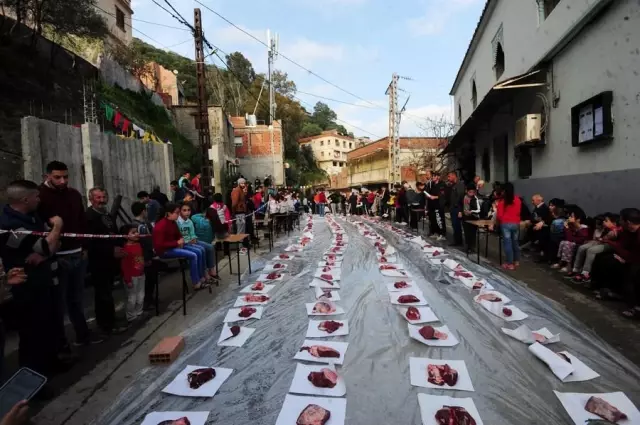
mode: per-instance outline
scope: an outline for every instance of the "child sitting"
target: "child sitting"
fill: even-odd
[[[143,311],[145,294],[145,261],[142,247],[139,242],[140,238],[137,225],[133,224],[129,224],[121,227],[121,234],[126,235],[127,240],[123,248],[125,255],[121,260],[121,271],[124,283],[125,291],[127,296],[126,313],[127,322],[131,323],[142,315]]]
[[[559,244],[557,255],[561,260],[551,266],[554,269],[560,269],[561,272],[566,273],[570,271],[577,247],[585,243],[589,237],[589,230],[587,225],[581,223],[586,219],[585,213],[577,206],[569,207],[570,214],[564,225],[564,239]]]
[[[149,237],[152,233],[152,227],[148,220],[147,213],[147,209],[145,204],[140,202],[134,202],[131,207],[131,211],[134,216],[133,224],[137,226],[138,233],[143,236],[140,240],[140,245],[142,246],[144,257],[145,283],[145,296],[144,309],[147,310],[151,308],[153,303],[153,298],[158,280],[158,269],[153,260],[155,254],[151,237]]]
[[[218,278],[215,272],[215,264],[213,254],[213,248],[211,244],[198,240],[195,231],[195,227],[190,218],[191,214],[191,207],[186,203],[181,206],[180,213],[177,223],[184,240],[184,249],[195,253],[198,257],[198,264],[201,271],[201,275],[210,280]]]
[[[580,246],[576,253],[573,271],[565,276],[571,278],[573,283],[580,284],[589,284],[591,280],[590,271],[596,256],[601,253],[611,251],[611,246],[603,242],[609,240],[615,240],[622,229],[618,224],[619,215],[611,213],[605,213],[600,219],[596,218],[596,231],[595,229],[593,240],[586,243]]]

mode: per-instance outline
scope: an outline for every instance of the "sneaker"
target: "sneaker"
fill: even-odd
[[[582,284],[587,285],[591,283],[591,281],[590,276],[582,274],[578,274],[572,279],[572,283],[580,285]]]
[[[115,325],[112,331],[111,330],[111,334],[116,335],[118,335],[124,333],[128,330],[128,326],[126,325]]]
[[[90,334],[89,336],[81,340],[73,341],[73,345],[77,347],[84,346],[99,344],[105,341],[106,338],[102,335]]]
[[[578,274],[578,272],[571,271],[567,273],[562,277],[566,279],[571,279],[575,278]]]
[[[562,273],[568,273],[570,272],[570,268],[565,266],[566,267],[561,268],[560,271]]]
[[[438,235],[436,238],[437,241],[441,241],[446,240],[446,237],[442,235]]]
[[[562,267],[560,263],[554,263],[556,264],[552,264],[551,267],[553,269],[560,269]]]
[[[406,226],[408,224],[405,222],[400,222],[399,224],[403,226]]]

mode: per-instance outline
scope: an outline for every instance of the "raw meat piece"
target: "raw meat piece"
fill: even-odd
[[[332,348],[324,346],[317,345],[313,345],[309,347],[302,347],[299,351],[308,351],[312,356],[320,358],[340,358],[340,353],[336,350]]]
[[[215,378],[216,374],[215,370],[212,368],[201,368],[191,371],[187,376],[188,383],[191,389],[196,389]]]
[[[259,294],[246,294],[243,299],[247,302],[258,302],[260,303],[268,301],[270,299],[267,295]]]
[[[405,281],[394,282],[394,287],[397,289],[401,289],[410,287],[411,285],[407,284],[409,283]]]
[[[559,356],[564,360],[569,363],[571,364],[572,363],[569,357],[566,355],[562,353],[555,353]]]
[[[323,293],[320,298],[332,298],[332,294],[331,290],[324,290],[323,288]]]
[[[405,315],[408,320],[415,321],[420,320],[421,316],[419,310],[415,307],[409,307]]]
[[[536,332],[532,332],[532,335],[535,341],[542,343],[546,342],[547,338],[543,335]]]
[[[323,368],[320,372],[311,372],[308,376],[308,380],[315,386],[321,388],[334,388],[337,383],[338,375],[332,370],[327,368]]]
[[[512,310],[506,307],[505,306],[502,310],[503,315],[507,317],[511,317],[513,313]]]
[[[257,281],[251,288],[251,289],[256,291],[260,291],[264,289],[264,283]]]
[[[166,420],[159,423],[158,425],[192,425],[187,417],[183,417],[178,419],[172,420]]]
[[[254,314],[257,310],[255,308],[251,307],[243,306],[245,307],[240,307],[240,310],[239,317],[247,318]]]
[[[279,257],[281,259],[290,259],[290,256],[286,254],[280,254]]]
[[[476,421],[472,417],[463,407],[453,406],[445,406],[436,412],[435,418],[438,424],[439,425],[476,425]]]
[[[236,325],[230,327],[231,336],[228,337],[223,340],[224,341],[228,340],[236,336],[240,333],[240,326]]]
[[[336,310],[335,306],[332,303],[328,301],[320,301],[315,304],[312,311],[314,313],[318,313],[327,314],[335,312]]]
[[[382,256],[381,256],[379,260],[379,262],[384,263],[385,263],[389,260],[386,257]]]
[[[380,270],[395,270],[397,269],[396,266],[388,264],[384,264],[384,265],[379,266]]]
[[[278,263],[277,263],[273,265],[273,269],[282,269],[286,267],[285,265]]]
[[[343,323],[335,321],[323,321],[318,325],[318,329],[322,331],[324,331],[330,334],[336,331],[342,327]]]
[[[486,293],[488,294],[483,294],[478,296],[478,302],[484,300],[484,301],[495,302],[500,302],[503,300],[495,294],[493,293]]]
[[[335,266],[335,261],[327,261],[326,260],[325,265],[330,266]]]
[[[620,421],[628,418],[626,414],[623,413],[613,406],[606,401],[598,397],[593,396],[590,397],[585,406],[585,410],[602,418],[611,422],[616,423]]]
[[[408,294],[410,295],[402,295],[399,297],[398,297],[397,301],[402,304],[413,303],[420,302],[420,299],[418,298],[414,295]]]
[[[435,250],[432,254],[433,257],[439,256],[441,254],[440,252],[436,250],[436,252]]]
[[[321,279],[329,281],[333,281],[333,276],[330,274],[321,274],[320,277]]]
[[[456,277],[471,278],[473,277],[472,273],[464,271],[459,270],[455,270],[457,271],[454,271],[454,276]]]
[[[272,280],[279,279],[281,276],[281,274],[274,272],[267,274],[267,278],[268,280]]]
[[[419,332],[422,337],[427,340],[445,340],[449,337],[446,333],[438,331],[430,325],[426,325],[421,328]]]
[[[485,285],[481,282],[479,281],[474,283],[472,289],[474,290],[478,290],[483,288],[484,286]]]
[[[328,267],[325,267],[321,270],[324,272],[329,272],[333,269],[332,268],[327,266]]]
[[[337,257],[333,254],[328,254],[327,257],[327,259],[331,260],[335,260],[336,258]]]
[[[447,364],[443,365],[435,365],[429,364],[427,369],[428,373],[428,382],[429,382],[435,385],[442,386],[446,383],[447,385],[452,387],[456,385],[458,377],[458,372]]]
[[[330,419],[331,413],[327,410],[319,406],[314,404],[310,404],[302,411],[296,421],[296,425],[323,425]]]

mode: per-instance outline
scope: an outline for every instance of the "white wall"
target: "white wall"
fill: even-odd
[[[607,0],[562,0],[545,21],[539,23],[538,5],[536,0],[493,0],[494,8],[489,17],[485,17],[484,29],[477,38],[475,48],[471,54],[469,62],[461,76],[458,86],[453,89],[455,121],[458,124],[458,105],[461,105],[462,113],[461,118],[462,124],[467,120],[473,109],[471,99],[471,81],[475,73],[478,104],[497,82],[525,73],[538,63],[585,14],[595,6],[610,2]],[[505,54],[505,70],[498,81],[493,70],[493,50],[492,41],[499,29],[503,25],[503,47]],[[625,0],[619,0],[618,3],[631,3]]]
[[[111,34],[117,39],[126,44],[129,44],[132,40],[132,15],[130,11],[130,0],[98,0],[97,4],[99,8],[103,10],[103,11],[98,10],[104,18]],[[116,19],[116,6],[125,14],[125,24],[124,31],[119,27],[117,26]]]

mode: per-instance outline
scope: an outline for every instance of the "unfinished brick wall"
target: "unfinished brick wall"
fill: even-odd
[[[274,140],[272,150],[271,141],[271,131],[267,125],[258,125],[254,127],[247,127],[244,117],[229,117],[234,127],[234,135],[242,139],[242,146],[236,145],[235,151],[236,155],[240,162],[239,169],[243,175],[251,180],[255,178],[263,179],[267,175],[271,175],[275,178],[276,184],[282,184],[284,181],[284,166],[282,134],[281,124],[277,121],[274,122],[273,136]]]

